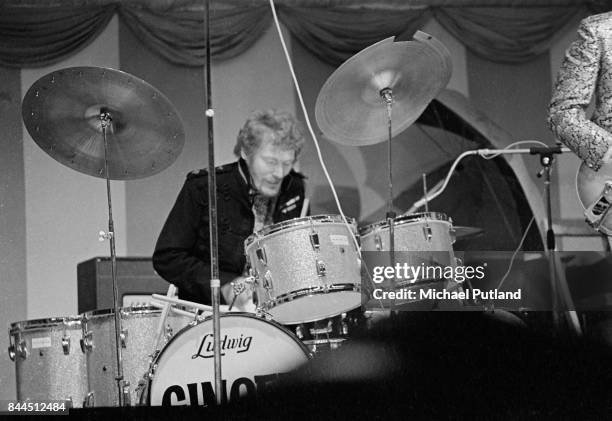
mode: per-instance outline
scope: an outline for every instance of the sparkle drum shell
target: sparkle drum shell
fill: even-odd
[[[21,401],[26,400],[38,401],[45,400],[70,400],[73,407],[82,407],[87,388],[86,358],[81,348],[82,331],[80,317],[76,316],[65,317],[31,320],[12,323],[9,332],[10,341],[9,356],[15,361],[16,373],[17,400]]]
[[[397,286],[418,289],[437,284],[448,290],[454,290],[462,287],[451,278],[447,279],[438,276],[446,268],[455,268],[457,264],[454,253],[453,246],[455,236],[451,219],[442,213],[430,212],[426,212],[400,216],[394,220],[394,250],[398,253],[394,253],[395,263],[407,264],[411,266],[417,267],[422,265],[429,268],[438,267],[438,271],[431,271],[437,276],[419,276],[406,282],[398,282]],[[360,228],[362,252],[390,251],[390,227],[386,220]]]
[[[117,382],[115,378],[117,374],[116,345],[114,325],[114,312],[111,308],[84,313],[82,324],[87,364],[88,392],[93,394],[92,406],[119,406],[119,400]],[[132,405],[137,401],[137,392],[138,382],[148,370],[154,351],[156,334],[162,311],[156,308],[148,306],[120,308],[122,330],[122,358],[124,379],[129,382],[130,398]],[[165,325],[166,338],[171,336],[190,323],[192,319],[169,312]]]
[[[233,313],[220,315],[223,383],[225,388],[223,402],[233,402],[246,395],[252,398],[256,390],[277,379],[279,375],[295,369],[308,361],[309,355],[305,346],[285,328],[275,322],[266,320],[248,313]],[[214,373],[213,322],[212,318],[207,318],[187,327],[174,336],[157,357],[153,365],[153,371],[149,373],[148,402],[152,405],[215,405],[214,386]],[[148,401],[143,397],[140,402]]]
[[[255,290],[259,309],[269,314],[278,322],[284,324],[293,324],[318,320],[340,314],[361,305],[361,281],[359,253],[352,237],[356,234],[355,220],[349,219],[352,234],[341,217],[337,215],[319,215],[302,218],[298,218],[271,225],[248,237],[245,243],[247,260],[257,280]]]

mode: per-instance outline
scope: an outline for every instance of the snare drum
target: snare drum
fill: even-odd
[[[17,400],[21,401],[26,400],[38,401],[47,400],[66,400],[71,401],[73,407],[82,407],[87,389],[86,359],[80,344],[82,336],[80,317],[63,317],[23,321],[12,323],[9,332],[10,340],[9,355],[11,359],[15,361],[16,373]]]
[[[334,215],[321,215],[294,219],[269,226],[247,238],[245,246],[248,261],[257,280],[255,288],[259,309],[270,314],[278,322],[284,324],[293,324],[318,320],[340,314],[361,305],[361,282],[359,254],[353,238],[356,233],[355,221],[350,218],[351,234],[340,216]]]
[[[304,345],[293,335],[279,324],[260,318],[248,313],[232,313],[220,315],[223,384],[225,388],[222,399],[223,403],[234,402],[242,397],[253,397],[258,389],[277,379],[282,374],[297,368],[308,361],[308,352]],[[212,318],[207,318],[187,327],[171,339],[154,361],[151,372],[147,374],[148,389],[141,397],[140,402],[155,405],[216,405],[216,399],[214,393],[214,358],[213,322]]]
[[[118,388],[116,378],[117,368],[114,312],[111,308],[84,313],[82,323],[84,346],[86,354],[88,380],[88,406],[119,406]],[[155,337],[162,311],[150,306],[120,308],[122,329],[121,335],[123,374],[125,381],[129,382],[130,402],[134,404],[137,398],[136,390],[140,379],[148,370],[155,348]],[[169,312],[166,320],[165,333],[168,338],[187,325],[192,319]]]

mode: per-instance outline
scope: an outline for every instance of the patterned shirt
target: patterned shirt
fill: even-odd
[[[597,170],[612,151],[612,12],[588,17],[581,22],[576,39],[567,50],[559,72],[549,109],[548,123],[554,134],[580,157],[590,168]],[[586,110],[591,101],[593,94],[595,94],[595,108],[590,121],[586,116]]]

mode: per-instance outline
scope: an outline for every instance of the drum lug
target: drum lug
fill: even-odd
[[[90,351],[93,347],[93,334],[91,331],[87,331],[83,333],[83,337],[81,341],[82,344],[81,347],[84,353],[85,352]]]
[[[26,360],[28,353],[27,345],[25,341],[26,340],[20,339],[16,347],[16,355]]]
[[[320,250],[320,242],[318,233],[313,231],[310,235],[310,240],[313,250],[318,251]]]
[[[264,275],[263,280],[263,288],[269,291],[269,290],[273,288],[272,284],[272,276],[270,270],[267,270]]]
[[[261,247],[260,247],[256,249],[256,253],[257,257],[263,265],[267,266],[267,258],[265,250],[265,248]]]
[[[449,232],[451,240],[451,244],[454,244],[456,241],[456,231],[452,225],[449,229]]]
[[[65,355],[69,355],[70,353],[70,348],[71,340],[69,335],[64,335],[62,338],[62,346],[63,352]]]
[[[427,223],[425,227],[423,227],[423,231],[425,238],[429,243],[433,237],[433,233],[431,228]]]
[[[326,266],[324,261],[322,260],[317,260],[316,263],[317,276],[322,277],[326,276]]]
[[[148,392],[148,388],[147,386],[149,381],[152,376],[148,373],[146,373],[143,378],[139,380],[138,385],[135,390],[138,404],[140,406],[146,405],[146,396]]]
[[[377,251],[381,251],[382,249],[382,240],[380,234],[379,236],[379,232],[374,235],[374,239],[375,247]]]
[[[301,325],[297,325],[296,330],[295,328],[295,333],[297,337],[301,340],[305,339],[304,338],[303,326]]]
[[[347,315],[346,313],[342,313],[341,318],[341,332],[344,336],[348,335],[349,331],[347,320]]]
[[[122,329],[120,335],[121,346],[122,348],[126,348],[126,344],[128,333],[127,329]]]
[[[123,406],[131,406],[131,402],[130,385],[129,381],[122,381],[122,398]]]
[[[15,348],[14,344],[11,343],[9,347],[8,348],[8,354],[11,361],[15,361],[16,354],[15,352]]]
[[[95,403],[94,392],[88,392],[83,402],[83,407],[86,408],[93,408]]]

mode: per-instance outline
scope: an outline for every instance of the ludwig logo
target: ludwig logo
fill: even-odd
[[[237,353],[241,353],[249,351],[253,338],[252,336],[244,336],[242,333],[240,336],[231,338],[226,335],[221,339],[221,355],[225,355],[225,351],[233,350]],[[203,337],[196,353],[192,355],[191,359],[200,358],[213,358],[214,354],[214,338],[213,334],[208,334]]]

